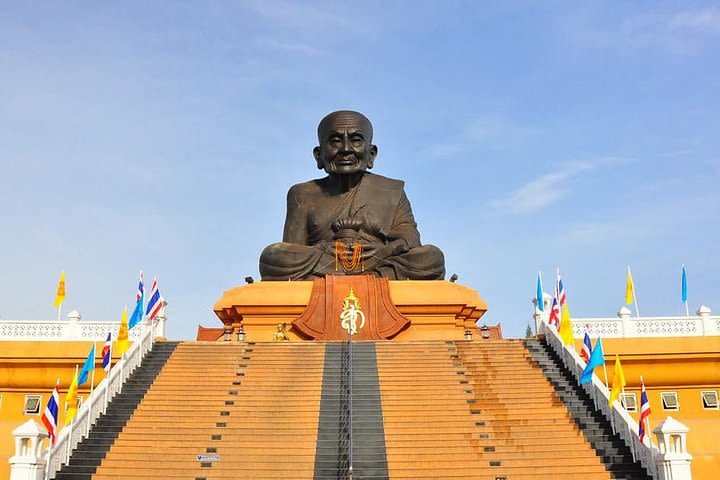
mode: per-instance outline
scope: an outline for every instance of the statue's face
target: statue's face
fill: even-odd
[[[368,121],[365,117],[353,112],[339,112],[323,121],[319,131],[319,137],[320,145],[314,148],[313,153],[319,169],[323,169],[329,174],[336,174],[345,175],[359,173],[371,168],[377,155],[377,147],[371,144],[372,138],[372,128]]]

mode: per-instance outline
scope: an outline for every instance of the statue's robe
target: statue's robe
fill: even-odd
[[[263,280],[302,280],[330,274],[342,273],[335,270],[334,242],[332,224],[339,218],[355,218],[361,220],[362,227],[359,233],[364,248],[371,256],[375,249],[399,240],[405,242],[407,247],[403,253],[383,258],[376,267],[365,271],[390,279],[443,279],[445,273],[444,256],[437,247],[430,245],[421,246],[420,238],[409,201],[404,191],[404,182],[366,172],[357,185],[346,192],[336,192],[328,177],[294,185],[288,192],[286,217],[283,242],[267,246],[260,256],[260,272]]]

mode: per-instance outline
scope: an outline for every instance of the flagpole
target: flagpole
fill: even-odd
[[[62,321],[61,320],[61,312],[62,302],[59,306],[58,304],[58,322]]]
[[[687,276],[684,263],[682,265],[681,288],[681,299],[685,307],[686,316],[689,317],[688,299],[687,292]]]
[[[607,372],[606,365],[607,364],[603,363],[603,367],[605,380],[605,385],[608,390],[610,390],[610,388],[608,382],[608,377]]]
[[[48,449],[46,454],[45,467],[45,471],[44,480],[49,480],[49,475],[50,464],[49,466],[50,455],[55,446],[50,439],[50,445]],[[55,424],[56,433],[55,431],[56,438],[60,431],[59,424],[59,415],[60,405],[57,405],[58,408],[57,417],[55,420],[56,426]],[[56,387],[58,387],[58,404],[59,402],[59,377],[57,377],[56,382]]]

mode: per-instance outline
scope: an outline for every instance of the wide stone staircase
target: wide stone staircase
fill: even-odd
[[[570,414],[598,455],[615,477],[631,480],[646,480],[651,478],[639,462],[634,462],[630,451],[619,436],[613,433],[611,426],[601,413],[593,408],[593,401],[589,394],[578,385],[573,375],[562,364],[556,353],[543,341],[532,339],[525,342],[528,350],[534,360],[548,379]]]
[[[628,458],[610,458],[607,466],[580,429],[520,340],[477,342],[426,342],[377,344],[378,361],[390,478],[435,479],[455,478],[525,480],[576,478],[595,480],[616,478],[629,479],[643,478],[635,468],[618,467],[611,462]]]
[[[309,343],[278,344],[182,343],[172,356],[92,478],[97,479],[146,478],[222,479],[313,478],[324,353],[324,345]]]
[[[89,436],[79,443],[72,453],[71,461],[56,474],[55,478],[59,480],[82,480],[89,479],[103,459],[106,453],[126,424],[138,405],[177,346],[179,342],[161,342],[156,344],[143,360],[142,365],[131,374],[123,387],[122,392],[117,395],[108,406],[105,413],[101,416],[94,426]]]
[[[351,359],[348,343],[267,343],[187,342],[155,349],[139,372],[152,366],[158,371],[136,374],[153,384],[148,390],[125,388],[138,408],[117,397],[107,412],[125,405],[129,419],[100,420],[89,436],[101,446],[91,454],[82,443],[70,463],[56,478],[75,479],[181,478],[195,480],[224,479],[345,479],[352,460],[354,479],[427,479],[552,480],[565,478],[647,480],[647,476],[599,416],[587,412],[590,405],[539,342],[518,340],[484,341],[354,342]]]

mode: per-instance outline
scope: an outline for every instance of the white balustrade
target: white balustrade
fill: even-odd
[[[67,320],[42,321],[24,320],[0,320],[0,341],[104,341],[109,331],[112,335],[112,339],[116,338],[119,328],[119,321],[81,321],[81,316],[76,310],[68,314]],[[156,337],[165,337],[166,318],[164,314],[164,305],[153,324]],[[137,341],[141,333],[137,327],[129,330],[129,340]]]
[[[63,465],[69,461],[70,454],[80,441],[88,435],[92,426],[106,409],[108,404],[114,396],[121,392],[125,382],[132,372],[141,364],[144,357],[152,348],[154,342],[156,326],[143,323],[142,328],[136,327],[131,330],[139,330],[137,340],[122,357],[120,361],[112,368],[108,376],[101,381],[95,388],[92,394],[78,409],[76,416],[70,424],[63,427],[58,434],[55,446],[50,449],[47,458],[48,478],[53,478]],[[155,323],[161,320],[157,316]]]
[[[575,338],[583,338],[586,330],[591,337],[614,338],[672,337],[712,336],[720,334],[720,316],[713,316],[709,307],[702,305],[693,316],[634,317],[628,308],[624,306],[619,309],[616,317],[602,318],[584,318],[572,317],[573,334]],[[533,317],[535,321],[536,331],[540,332],[540,324],[548,322],[550,313],[547,299],[549,295],[545,294],[545,309],[541,312],[537,307],[537,301],[533,298],[534,312]]]
[[[649,437],[647,435],[644,443],[639,441],[638,424],[618,401],[614,402],[612,407],[609,406],[609,390],[599,379],[596,375],[592,375],[592,382],[579,385],[592,397],[596,409],[610,422],[614,432],[618,434],[629,448],[632,453],[634,460],[639,461],[647,469],[649,473],[658,478],[656,460],[659,453],[658,449],[650,443]],[[543,321],[539,327],[539,333],[544,335],[548,344],[562,360],[562,361],[578,382],[580,376],[586,365],[584,361],[574,349],[564,346],[556,330]]]

